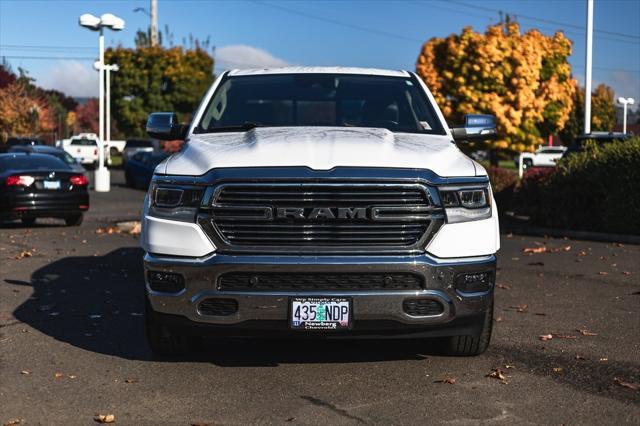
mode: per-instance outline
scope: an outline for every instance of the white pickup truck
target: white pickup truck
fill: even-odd
[[[98,162],[98,145],[99,137],[94,133],[81,133],[73,136],[69,139],[65,139],[56,144],[75,158],[80,163],[84,165],[91,165],[96,166]],[[113,155],[122,154],[126,141],[111,140],[105,148],[105,159],[110,165],[110,157]]]
[[[567,147],[561,146],[541,146],[533,153],[526,152],[519,155],[519,160],[522,164],[524,169],[531,167],[551,167],[556,165],[556,161],[561,158],[567,149]]]
[[[313,67],[232,71],[220,74],[206,95],[189,126],[178,123],[175,113],[151,113],[146,128],[151,137],[165,140],[186,139],[183,149],[157,166],[143,206],[141,243],[145,252],[146,328],[149,345],[156,354],[172,355],[188,351],[192,343],[203,336],[236,336],[371,337],[436,338],[447,354],[473,356],[485,351],[491,338],[496,258],[500,243],[497,210],[485,168],[463,154],[456,144],[495,137],[495,118],[489,115],[467,115],[463,126],[450,128],[423,81],[412,72],[353,68],[317,68]]]

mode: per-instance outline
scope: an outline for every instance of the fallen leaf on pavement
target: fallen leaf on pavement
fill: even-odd
[[[527,264],[530,266],[544,266],[544,263],[542,262],[531,262]]]
[[[23,420],[25,419],[11,419],[3,424],[3,426],[12,426],[20,424],[25,421]]]
[[[23,251],[14,258],[17,259],[22,259],[28,257],[32,257],[32,252],[28,251],[24,250],[26,251]]]
[[[503,321],[503,317],[501,316],[497,316],[495,319],[496,322],[501,322]]]
[[[121,232],[119,228],[115,226],[108,226],[110,227],[99,228],[95,230],[96,234],[105,234],[109,235],[119,233]]]
[[[547,334],[545,335],[541,335],[539,336],[539,340],[546,341],[553,339],[553,335],[551,334]]]
[[[595,333],[591,332],[586,329],[578,329],[575,331],[578,331],[581,335],[586,336],[597,336],[597,333]]]
[[[599,360],[599,361],[604,362],[608,361],[608,358],[606,357],[601,357]]]
[[[27,375],[31,374],[31,371],[27,370],[22,370],[20,373],[20,374]]]
[[[524,313],[527,311],[528,307],[528,305],[524,304],[521,304],[517,305],[511,306],[511,308],[516,310],[519,313]]]
[[[554,367],[553,370],[555,373],[559,373],[563,372],[563,368],[559,367]]]
[[[586,360],[586,358],[578,354],[575,357],[576,360]]]
[[[64,375],[62,373],[58,372],[57,371],[54,375],[55,378],[58,379],[62,378]]]
[[[502,289],[508,290],[512,288],[508,285],[502,284],[496,284],[496,287]]]
[[[543,253],[547,251],[547,247],[545,246],[541,246],[537,247],[528,247],[523,249],[523,252],[526,253],[533,253],[531,254],[538,253]]]
[[[135,378],[128,378],[124,380],[124,382],[130,384],[134,383],[138,383],[139,381],[139,379]]]
[[[587,254],[588,253],[584,250],[580,250],[576,255],[577,256],[586,256]]]
[[[629,271],[623,271],[622,274],[625,275],[630,275],[633,273]]]
[[[503,384],[508,384],[507,377],[500,368],[494,368],[490,373],[485,376],[499,380]]]
[[[508,369],[515,369],[515,366],[513,365],[505,364],[505,368]]]
[[[67,377],[71,379],[74,379],[78,376],[74,375],[68,375]]]
[[[607,272],[602,271],[598,272],[598,275],[604,276],[608,275],[608,272]]]
[[[541,316],[546,316],[546,315],[545,313],[537,312],[538,313],[534,313],[534,315]]]
[[[112,414],[97,414],[94,416],[94,420],[99,423],[111,423],[115,422],[115,416]]]
[[[434,383],[453,384],[457,383],[456,382],[456,379],[452,377],[445,377],[445,378],[437,380],[434,381]]]
[[[570,251],[572,247],[570,246],[572,245],[567,245],[563,247],[562,246],[562,250],[566,252]]]
[[[616,377],[615,379],[614,377],[614,381],[617,385],[636,391],[640,391],[640,384],[626,382]]]

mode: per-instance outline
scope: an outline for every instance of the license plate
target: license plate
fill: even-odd
[[[290,325],[292,329],[311,330],[329,330],[348,329],[351,325],[351,300],[347,298],[327,297],[296,297],[291,299],[291,314]]]
[[[43,182],[44,186],[44,190],[45,189],[57,190],[60,189],[61,185],[60,186],[60,181],[45,181]]]

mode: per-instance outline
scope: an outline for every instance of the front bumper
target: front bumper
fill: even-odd
[[[203,258],[187,258],[160,256],[147,253],[144,258],[145,278],[148,271],[155,271],[181,274],[184,278],[185,288],[178,293],[165,293],[153,291],[147,281],[147,293],[151,308],[156,314],[171,317],[182,325],[208,325],[212,328],[240,331],[253,328],[260,329],[269,323],[272,328],[286,330],[288,326],[289,298],[293,296],[323,296],[350,297],[353,301],[353,331],[408,330],[418,330],[422,328],[448,328],[464,323],[475,323],[481,318],[488,307],[493,296],[493,277],[488,290],[475,293],[462,293],[455,287],[455,279],[460,274],[488,272],[495,278],[496,257],[492,255],[472,258],[452,259],[438,259],[428,255],[409,256],[235,256],[216,254]],[[424,278],[424,288],[420,290],[404,290],[294,291],[222,291],[217,288],[219,275],[229,272],[325,273],[329,272],[342,273],[395,273],[406,272],[419,275]],[[224,298],[237,300],[238,308],[234,314],[224,316],[202,315],[198,309],[199,303],[208,298]],[[444,308],[440,314],[423,316],[408,315],[403,308],[403,301],[417,298],[431,299],[440,302]]]

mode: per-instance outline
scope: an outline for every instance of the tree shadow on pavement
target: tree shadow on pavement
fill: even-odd
[[[287,363],[330,363],[369,362],[395,360],[419,360],[436,353],[425,342],[396,340],[383,342],[374,340],[316,340],[215,339],[207,341],[202,349],[191,356],[172,359],[158,359],[153,357],[146,343],[144,328],[144,300],[145,294],[142,261],[143,251],[137,247],[117,249],[103,256],[68,257],[57,260],[35,271],[30,282],[6,279],[6,283],[33,287],[33,296],[16,309],[13,315],[18,320],[55,339],[92,352],[137,360],[209,362],[221,366],[274,366]]]
[[[598,359],[582,358],[576,359],[575,355],[567,353],[562,354],[545,352],[535,348],[497,345],[492,345],[489,350],[490,354],[494,355],[505,364],[515,364],[518,370],[526,371],[537,376],[548,377],[561,384],[573,387],[581,391],[622,401],[633,401],[640,402],[640,393],[623,387],[616,384],[615,379],[636,382],[640,374],[640,364],[612,360],[602,361]],[[524,364],[524,368],[519,367]]]

